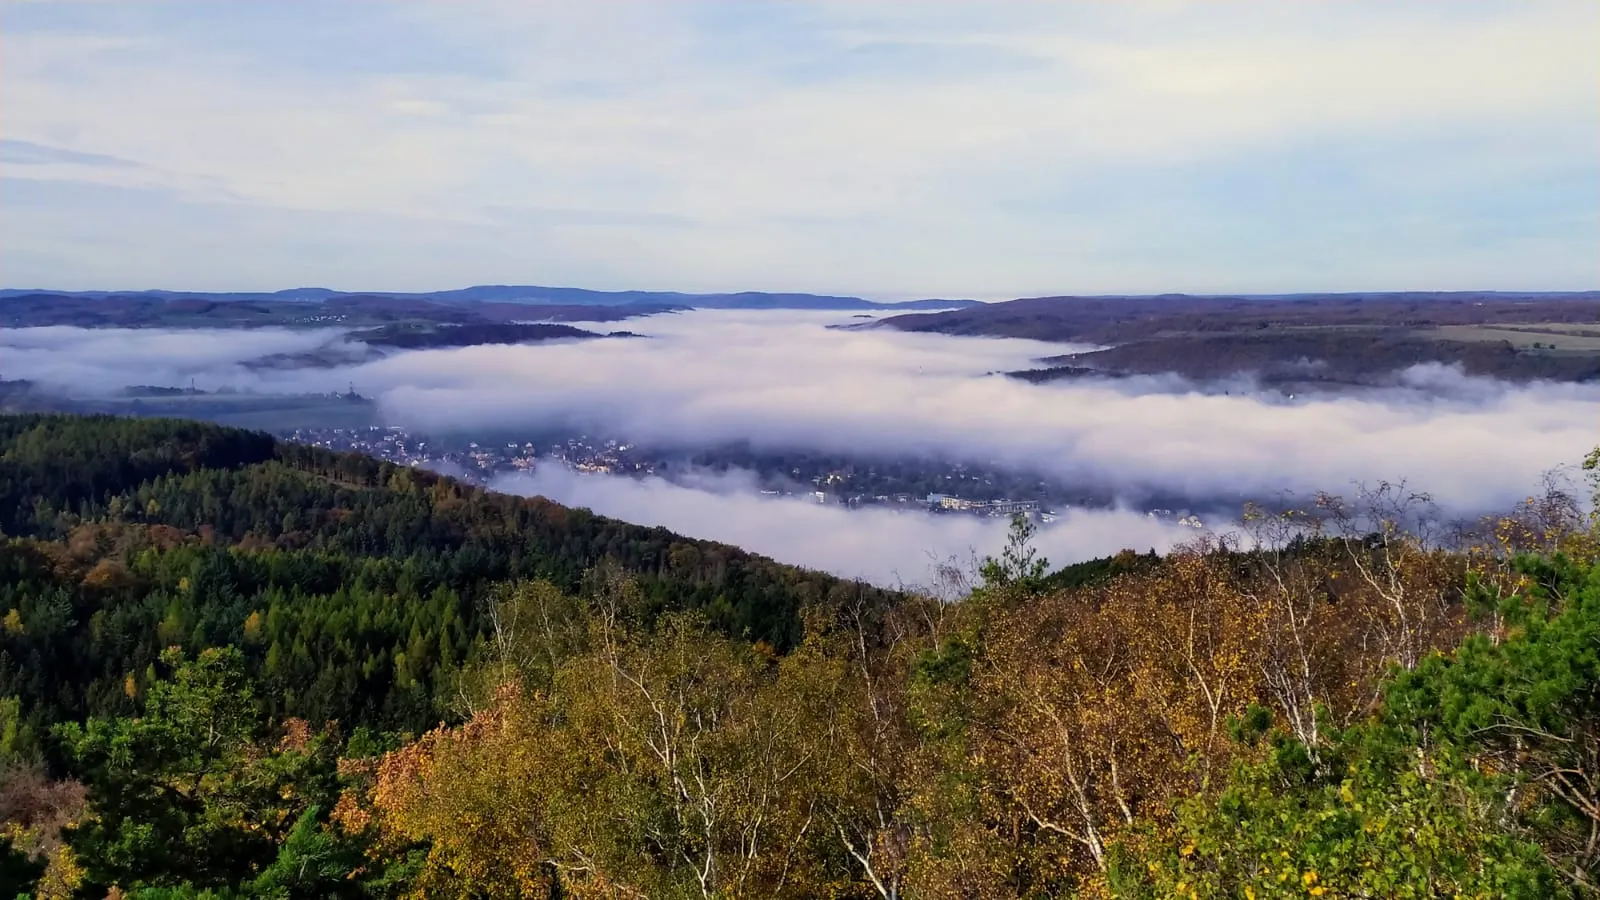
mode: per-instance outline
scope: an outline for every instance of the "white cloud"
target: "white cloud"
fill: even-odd
[[[1580,3],[1390,4],[857,4],[335,4],[213,15],[128,4],[59,29],[8,24],[0,80],[8,138],[139,161],[141,167],[0,166],[9,177],[161,189],[271,228],[223,228],[248,234],[286,284],[317,280],[349,287],[443,287],[482,281],[570,281],[602,287],[775,288],[987,296],[1076,290],[1203,289],[1346,287],[1587,286],[1600,217],[1582,191],[1598,178],[1592,151],[1600,72],[1592,46],[1598,7]],[[194,238],[180,226],[142,239],[167,248],[155,267],[172,286],[267,275],[178,251]],[[68,283],[80,269],[33,259],[76,233],[28,211],[13,237],[30,249],[28,280]],[[304,253],[293,237],[307,229],[340,241],[353,215],[381,239],[329,258]],[[1238,180],[1237,196],[1285,172],[1302,178],[1230,213],[1211,183]],[[1490,240],[1453,231],[1461,206],[1501,222]],[[475,230],[465,246],[440,249],[436,232],[419,241],[416,223]],[[578,221],[507,220],[506,209],[587,211]],[[1319,208],[1342,195],[1360,200],[1360,230]],[[1529,241],[1529,228],[1562,216],[1564,233]],[[1091,204],[1077,193],[1103,184],[1117,189]],[[271,210],[312,213],[291,223],[271,220]],[[145,273],[133,253],[110,270]],[[1574,179],[1572,190],[1541,193],[1554,179]],[[1152,179],[1166,183],[1154,197],[1138,189]]]
[[[508,475],[495,480],[494,489],[527,496],[541,495],[568,506],[585,507],[603,515],[735,545],[782,561],[889,586],[925,586],[934,583],[934,566],[954,560],[962,566],[988,555],[999,556],[1007,541],[1008,521],[882,509],[847,510],[789,498],[765,497],[732,483],[691,488],[655,478],[641,480],[575,473],[558,466],[542,466],[533,475]],[[1198,536],[1195,530],[1126,510],[1074,510],[1038,531],[1033,545],[1053,568],[1130,549],[1163,551]]]
[[[75,332],[54,329],[46,342],[17,329],[0,335],[6,358],[6,376],[51,378],[86,385],[145,383],[165,371],[207,385],[297,391],[343,390],[351,379],[364,394],[377,396],[391,421],[422,430],[584,428],[655,444],[689,447],[748,440],[760,445],[886,456],[944,456],[1028,468],[1137,499],[1155,491],[1228,502],[1274,497],[1279,491],[1347,490],[1353,480],[1406,479],[1458,513],[1501,508],[1524,496],[1545,470],[1578,461],[1596,443],[1600,385],[1537,384],[1520,387],[1423,369],[1390,390],[1352,396],[1301,396],[1290,402],[1272,393],[1204,391],[1171,377],[1034,386],[988,373],[1029,366],[1034,357],[1063,352],[1064,345],[893,332],[830,330],[825,324],[854,322],[847,314],[697,312],[629,321],[626,327],[650,338],[406,352],[353,368],[284,372],[244,370],[235,364],[270,351],[254,337],[265,333]],[[325,336],[284,334],[270,340],[308,349]]]
[[[1600,385],[1537,385],[1520,388],[1465,378],[1448,393],[1437,386],[1358,397],[1317,396],[1284,403],[1276,395],[1200,393],[1170,379],[1035,386],[983,373],[1025,367],[1037,356],[1064,350],[1060,345],[873,331],[841,332],[821,327],[826,316],[699,313],[646,320],[635,328],[656,335],[650,341],[596,342],[532,348],[489,347],[393,358],[367,367],[360,376],[386,386],[383,405],[396,419],[429,427],[558,422],[613,428],[634,439],[693,445],[747,439],[763,444],[894,455],[928,453],[1032,467],[1076,482],[1207,496],[1266,496],[1281,490],[1345,489],[1355,480],[1408,478],[1459,510],[1496,506],[1519,498],[1548,468],[1576,461],[1595,441]]]
[[[131,385],[188,386],[191,377],[202,390],[230,386],[254,386],[257,378],[242,364],[268,355],[305,353],[343,342],[344,330],[297,330],[270,328],[242,330],[212,329],[88,329],[64,326],[0,330],[0,373],[9,378],[33,380],[85,394],[105,395]]]

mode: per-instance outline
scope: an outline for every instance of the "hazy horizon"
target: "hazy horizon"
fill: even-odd
[[[335,288],[324,285],[303,284],[287,287],[252,289],[222,287],[196,288],[159,286],[62,288],[51,286],[20,286],[0,284],[0,292],[28,292],[74,294],[137,294],[160,293],[187,294],[290,294],[301,291],[329,291],[340,294],[405,295],[423,296],[482,287],[529,288],[590,291],[602,294],[652,293],[702,296],[752,294],[793,295],[854,298],[883,303],[943,300],[999,303],[1036,297],[1080,297],[1092,299],[1145,298],[1164,296],[1268,298],[1390,294],[1575,295],[1600,294],[1600,286],[1556,289],[1526,290],[1514,288],[1478,289],[1369,289],[1325,290],[1309,289],[1245,292],[1182,290],[1178,289],[1138,293],[1126,291],[1083,293],[1064,291],[1026,296],[966,297],[947,292],[940,294],[893,294],[881,295],[845,289],[818,291],[789,290],[781,286],[755,287],[710,291],[687,291],[669,285],[624,287],[600,289],[577,284],[493,283],[476,282],[429,289],[401,289]]]

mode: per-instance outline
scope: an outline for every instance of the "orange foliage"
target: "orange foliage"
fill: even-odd
[[[1099,883],[1110,845],[1139,824],[1163,821],[1176,800],[1215,788],[1238,748],[1228,736],[1229,722],[1259,704],[1314,746],[1327,717],[1342,725],[1372,710],[1380,677],[1393,665],[1411,666],[1436,649],[1455,645],[1466,625],[1460,590],[1465,574],[1459,559],[1395,534],[1377,541],[1311,540],[1288,551],[1264,547],[1250,554],[1207,542],[1178,550],[1149,572],[1123,575],[1100,587],[1023,599],[984,612],[985,653],[974,670],[968,765],[983,786],[978,792],[993,838],[991,852],[1005,852],[1014,879],[1081,889]]]
[[[99,560],[83,578],[82,583],[85,587],[96,589],[109,590],[125,587],[134,580],[122,561],[107,557]]]

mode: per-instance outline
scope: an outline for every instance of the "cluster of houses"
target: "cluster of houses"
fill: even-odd
[[[981,515],[1011,517],[1019,514],[1030,515],[1039,513],[1041,508],[1038,500],[1015,500],[1011,499],[979,500],[950,495],[933,493],[928,495],[926,502],[930,509],[965,512]]]

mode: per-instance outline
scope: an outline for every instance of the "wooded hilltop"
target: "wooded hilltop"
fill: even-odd
[[[1600,896],[1600,530],[1582,502],[1554,487],[1496,518],[1445,530],[1426,500],[1392,484],[1288,512],[1248,508],[1236,534],[1202,538],[1165,556],[1123,554],[1052,572],[1020,520],[1005,553],[971,573],[948,571],[943,591],[889,591],[777,563],[739,550],[532,499],[496,495],[437,475],[195,422],[39,415],[0,416],[0,895],[39,898],[1252,898],[1532,898]]]

